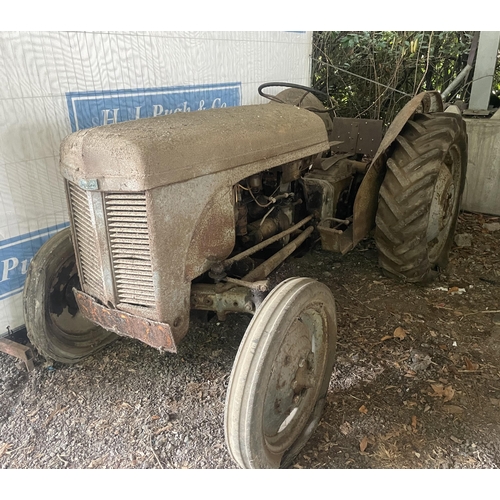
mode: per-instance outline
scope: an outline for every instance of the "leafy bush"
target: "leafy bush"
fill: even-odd
[[[434,90],[443,91],[456,77],[467,63],[474,32],[468,31],[447,32],[371,31],[350,32],[316,31],[313,37],[313,87],[328,93],[337,101],[336,112],[338,116],[383,119],[386,124],[390,123],[396,114],[413,95],[425,90]],[[450,100],[459,99],[468,100],[473,74],[472,70],[468,77],[450,96]],[[494,87],[498,89],[500,68],[498,67]]]

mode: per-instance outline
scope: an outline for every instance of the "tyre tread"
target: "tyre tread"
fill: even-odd
[[[392,155],[387,161],[386,175],[379,192],[379,204],[376,216],[376,224],[375,239],[379,254],[379,265],[390,275],[408,281],[415,282],[426,281],[435,275],[435,267],[445,267],[452,240],[458,208],[442,252],[435,263],[429,260],[426,238],[430,203],[432,199],[434,186],[442,160],[451,145],[456,144],[461,148],[461,184],[459,188],[459,198],[463,192],[466,164],[466,146],[467,140],[464,121],[460,116],[447,113],[437,113],[430,115],[417,114],[405,127],[396,140]]]

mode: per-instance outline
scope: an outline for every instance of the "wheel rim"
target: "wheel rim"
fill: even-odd
[[[268,449],[274,454],[281,455],[289,449],[301,433],[315,405],[322,380],[321,375],[325,369],[327,347],[324,334],[326,321],[323,309],[319,305],[314,308],[310,308],[300,313],[291,326],[281,344],[266,386],[266,394],[263,405],[263,431]]]
[[[429,213],[429,220],[427,232],[428,252],[430,262],[435,263],[440,255],[446,243],[458,210],[459,198],[458,193],[461,180],[461,155],[459,150],[455,144],[450,148],[441,164],[435,184],[432,197]]]
[[[80,284],[77,272],[76,262],[73,257],[69,257],[60,267],[58,271],[55,275],[50,286],[48,295],[49,315],[53,327],[51,331],[53,338],[53,342],[58,343],[63,346],[68,350],[72,348],[77,349],[89,345],[95,340],[95,336],[94,332],[97,328],[95,324],[83,317],[79,310],[72,290],[75,288],[80,289]]]

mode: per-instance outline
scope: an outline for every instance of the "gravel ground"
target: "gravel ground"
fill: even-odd
[[[395,282],[381,275],[373,242],[369,238],[344,257],[313,249],[300,258],[292,258],[275,272],[275,281],[291,276],[311,276],[329,285],[336,297],[339,323],[338,358],[331,382],[325,414],[314,436],[297,458],[292,468],[350,469],[457,468],[496,469],[500,463],[500,316],[492,311],[500,310],[500,230],[493,230],[499,219],[472,214],[461,214],[457,233],[472,235],[472,247],[454,247],[449,268],[435,283],[424,287]],[[235,469],[225,445],[223,427],[224,400],[233,360],[250,317],[229,314],[227,321],[194,322],[177,355],[163,354],[136,341],[122,338],[76,366],[50,365],[36,355],[34,371],[28,373],[16,359],[0,352],[0,466],[5,469],[160,469]]]

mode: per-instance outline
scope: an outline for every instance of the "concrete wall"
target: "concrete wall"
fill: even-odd
[[[467,130],[469,142],[469,158],[467,175],[462,207],[465,210],[487,214],[500,215],[500,119],[495,118],[491,119],[466,119]]]

